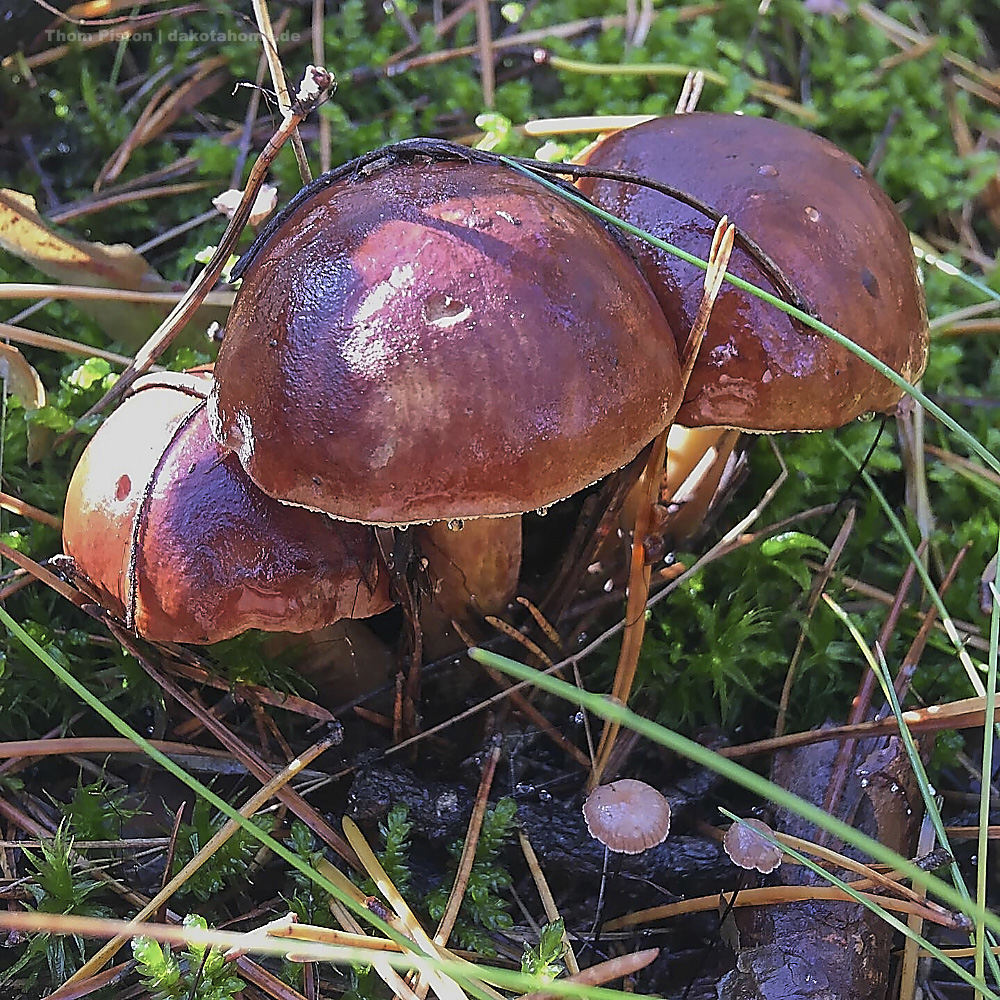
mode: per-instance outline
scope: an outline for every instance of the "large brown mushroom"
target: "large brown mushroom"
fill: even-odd
[[[729,219],[769,257],[816,317],[863,346],[912,383],[923,372],[928,344],[927,318],[908,233],[893,204],[862,166],[835,145],[807,131],[766,119],[734,115],[693,113],[655,119],[612,134],[588,151],[587,166],[624,171],[676,188]],[[724,426],[753,431],[818,430],[840,426],[865,412],[889,410],[902,392],[858,357],[755,297],[726,283],[716,301],[706,337],[676,420],[686,426]],[[702,256],[716,219],[679,199],[639,184],[596,178],[580,178],[578,187],[602,208],[683,249]],[[703,271],[662,250],[636,242],[643,268],[675,333],[683,338],[700,303]],[[728,271],[786,299],[780,275],[738,239]]]
[[[588,213],[501,163],[476,161],[469,151],[450,146],[443,158],[402,156],[390,146],[367,165],[349,165],[302,192],[244,258],[241,284],[220,352],[209,412],[218,440],[237,453],[254,482],[272,496],[351,520],[394,526],[444,522],[423,545],[425,555],[451,566],[466,585],[466,603],[484,612],[508,600],[516,582],[520,540],[519,515],[567,497],[626,464],[671,420],[679,400],[679,369],[674,337],[645,279],[618,235]],[[462,522],[494,518],[473,540],[471,557],[458,553]]]
[[[170,373],[140,378],[122,405],[101,426],[82,456],[70,482],[64,511],[64,549],[106,608],[147,639],[209,644],[252,628],[303,633],[343,618],[368,616],[389,608],[386,578],[371,529],[335,521],[317,513],[279,504],[256,489],[237,461],[214,442],[205,415],[205,403],[212,381],[208,374]]]

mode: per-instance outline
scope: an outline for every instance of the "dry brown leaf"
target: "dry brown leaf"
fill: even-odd
[[[128,244],[109,245],[81,240],[58,233],[38,214],[33,197],[14,190],[0,188],[0,247],[30,264],[49,277],[65,283],[140,291],[176,291],[176,287],[163,278]],[[109,299],[104,301],[80,302],[78,307],[97,321],[112,340],[136,346],[142,344],[168,313],[170,305],[125,303]],[[228,310],[219,306],[202,306],[183,334],[185,340],[207,347],[204,332],[211,322],[224,322]]]

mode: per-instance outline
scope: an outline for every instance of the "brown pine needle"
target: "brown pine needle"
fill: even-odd
[[[38,348],[86,357],[99,357],[110,363],[127,367],[133,362],[131,358],[74,341],[10,324],[0,322],[0,338]]]
[[[480,833],[488,804],[489,795],[501,751],[500,745],[496,744],[490,752],[485,763],[454,882],[446,906],[433,939],[437,945],[446,945],[457,920],[460,908],[465,896],[474,861]]]
[[[540,898],[548,922],[553,923],[561,918],[555,901],[536,854],[526,834],[519,827],[518,832],[519,843]],[[564,952],[563,957],[570,973],[575,974],[580,971],[569,935],[564,928],[563,937]]]
[[[527,609],[540,629],[552,645],[557,649],[561,649],[562,645],[561,639],[555,628],[548,620],[539,608],[527,598],[522,596],[516,596],[516,602]]]
[[[659,953],[659,948],[652,948],[616,957],[587,968],[560,981],[589,986],[598,986],[611,981],[633,975],[653,962]],[[524,995],[520,1000],[548,1000],[556,995],[542,991]]]
[[[61,517],[51,514],[23,501],[0,490],[0,507],[11,512],[54,528],[61,531],[62,521]]]
[[[179,301],[185,293],[178,291],[148,291],[94,286],[29,282],[25,283],[8,283],[0,285],[0,300],[13,299],[36,299],[47,298],[71,301],[111,301],[172,304]],[[216,291],[205,296],[204,304],[231,307],[236,293],[229,291]],[[78,347],[93,351],[87,344]]]
[[[635,912],[605,923],[601,933],[623,930],[656,921],[692,913],[718,911],[721,896],[723,906],[748,906],[781,905],[791,902],[820,900],[856,902],[850,894],[831,886],[773,886],[704,896]],[[952,914],[908,900],[901,900],[876,894],[862,893],[868,899],[887,910],[909,914],[918,913],[926,920],[951,928],[958,928],[962,925]]]
[[[154,913],[242,827],[235,821],[228,818],[220,829],[164,887],[137,913],[128,926],[133,927]],[[291,779],[332,745],[332,739],[324,739],[315,744],[293,760],[280,772],[262,786],[238,811],[246,818],[253,816],[274,794],[288,783]],[[136,932],[127,928],[108,942],[67,980],[67,984],[79,982],[97,973]]]
[[[645,628],[645,613],[651,578],[651,569],[646,560],[644,542],[652,522],[652,508],[658,497],[666,455],[669,426],[656,438],[644,472],[643,495],[640,499],[633,534],[626,611],[626,623],[612,690],[612,698],[625,705],[633,685]],[[685,345],[681,377],[681,387],[686,386],[698,356],[715,301],[721,288],[733,247],[735,229],[724,215],[719,221],[714,232],[704,282],[703,296]],[[620,726],[616,721],[606,721],[587,786],[590,791],[599,784],[610,759]]]
[[[192,317],[207,293],[217,281],[249,217],[261,185],[272,162],[283,145],[295,131],[298,125],[324,98],[332,85],[332,76],[324,68],[311,66],[307,69],[294,104],[287,111],[281,124],[255,162],[251,170],[240,202],[208,264],[204,267],[183,297],[137,354],[134,360],[114,386],[84,415],[84,419],[102,411],[122,398],[133,381],[148,370]]]
[[[533,656],[537,657],[547,667],[552,666],[553,661],[534,641],[520,632],[506,621],[494,615],[486,615],[485,620],[489,625],[519,644]]]

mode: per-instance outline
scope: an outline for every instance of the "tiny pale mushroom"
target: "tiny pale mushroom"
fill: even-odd
[[[780,866],[782,859],[781,849],[760,834],[764,833],[773,837],[774,833],[768,825],[761,820],[754,818],[748,818],[738,822],[733,822],[725,834],[723,845],[726,852],[735,865],[748,870],[756,870],[763,874],[768,874]]]
[[[669,833],[671,812],[669,802],[660,792],[645,782],[636,779],[624,778],[596,787],[587,798],[582,808],[587,828],[593,837],[613,852],[632,854],[638,854],[664,841]]]

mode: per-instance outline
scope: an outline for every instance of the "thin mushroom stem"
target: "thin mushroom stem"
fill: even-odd
[[[612,690],[612,698],[625,705],[633,685],[645,628],[645,609],[651,578],[651,568],[646,559],[644,541],[652,522],[653,506],[658,499],[666,455],[669,428],[665,428],[656,439],[644,473],[643,491],[636,517],[632,543],[625,628]],[[703,340],[716,298],[720,290],[733,247],[734,228],[724,216],[719,222],[714,233],[705,276],[703,296],[686,342],[682,367],[682,386],[686,387]],[[591,791],[599,784],[610,759],[620,726],[610,719],[605,724],[587,787]]]

